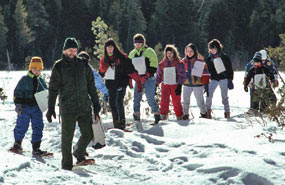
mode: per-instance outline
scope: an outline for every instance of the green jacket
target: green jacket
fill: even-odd
[[[152,48],[144,46],[139,50],[138,51],[135,47],[129,54],[129,58],[132,59],[136,57],[144,56],[145,58],[146,67],[146,71],[152,76],[156,73],[158,65],[158,60],[157,56],[155,52]]]
[[[72,60],[68,59],[64,54],[62,58],[55,63],[52,70],[49,86],[49,92],[48,107],[54,107],[55,105],[57,96],[59,95],[59,104],[61,113],[86,113],[91,111],[91,103],[93,103],[94,113],[97,114],[100,112],[100,106],[96,88],[94,84],[94,76],[91,68],[86,61],[76,57]]]
[[[27,104],[32,106],[37,105],[34,95],[36,93],[44,90],[47,89],[47,86],[43,78],[40,77],[42,76],[36,76],[31,72],[29,71],[27,75],[23,76],[18,83],[14,91],[14,103],[17,104]]]

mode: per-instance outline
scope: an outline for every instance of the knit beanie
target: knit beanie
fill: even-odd
[[[145,38],[144,40],[143,36],[139,35],[137,36],[135,36],[133,42],[136,43],[144,43],[145,42]]]
[[[43,62],[41,57],[34,56],[36,57],[32,57],[32,58],[29,65],[29,70],[34,69],[38,69],[43,70],[44,66],[43,68]]]
[[[262,62],[262,56],[260,52],[256,52],[254,55],[253,60],[256,62]]]
[[[63,50],[63,51],[68,49],[71,48],[77,48],[78,50],[78,43],[75,38],[69,37],[67,38],[66,38],[64,43]]]

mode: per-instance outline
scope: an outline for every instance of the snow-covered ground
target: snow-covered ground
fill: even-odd
[[[49,124],[44,116],[45,127],[42,143],[42,149],[54,152],[54,158],[44,159],[36,159],[31,156],[31,128],[29,129],[23,142],[24,155],[19,155],[7,152],[14,142],[13,134],[16,118],[13,101],[13,91],[18,81],[26,72],[0,72],[0,87],[5,88],[8,99],[4,105],[0,103],[0,184],[137,184],[181,184],[208,185],[213,184],[280,185],[285,184],[285,132],[279,128],[275,122],[270,122],[264,127],[258,118],[249,118],[242,115],[249,108],[249,94],[244,92],[242,84],[244,72],[236,72],[234,81],[235,89],[229,92],[232,118],[228,120],[223,118],[223,106],[221,102],[220,92],[218,88],[214,94],[213,107],[215,120],[199,119],[199,110],[193,96],[191,100],[191,109],[195,118],[188,121],[176,121],[172,113],[168,121],[161,121],[157,126],[149,126],[154,117],[146,115],[147,111],[144,111],[142,129],[137,130],[135,125],[129,126],[134,132],[128,133],[113,129],[106,131],[106,147],[96,151],[88,146],[89,157],[96,159],[96,165],[83,167],[90,172],[74,172],[61,170],[61,126],[57,119]],[[105,128],[112,126],[111,112],[101,117]],[[267,134],[272,133],[275,143],[269,142],[266,137],[255,138],[262,133]],[[131,102],[127,110],[127,120],[131,123],[132,115]],[[75,143],[79,137],[79,132],[77,128],[73,142]],[[148,106],[144,102],[142,109]]]

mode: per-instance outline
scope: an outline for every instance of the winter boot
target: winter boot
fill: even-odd
[[[154,114],[155,121],[154,124],[158,124],[161,119],[160,116],[160,114]]]
[[[32,143],[32,146],[33,150],[32,154],[36,156],[40,156],[47,153],[47,151],[44,151],[40,150],[40,146],[41,142],[34,142],[36,143]]]
[[[230,119],[230,112],[225,112],[224,115],[224,117],[228,119],[229,117]]]
[[[77,160],[76,164],[78,164],[87,159],[86,158],[85,156],[79,156],[73,153],[73,155]]]
[[[177,117],[177,121],[183,120],[183,116],[177,116],[176,119]]]
[[[22,153],[23,151],[23,150],[21,146],[22,141],[15,141],[14,145],[12,145],[14,146],[10,148],[9,151],[16,153]]]
[[[138,112],[134,112],[133,115],[134,121],[140,121],[140,113]]]
[[[209,109],[207,111],[207,117],[208,119],[212,119],[212,114],[211,116],[212,111],[213,110]]]
[[[189,120],[189,114],[185,114],[187,115],[183,115],[183,120]]]
[[[201,115],[200,118],[208,118],[207,112],[203,114],[201,112],[200,115]]]
[[[161,114],[160,117],[161,120],[167,120],[168,119],[168,115]]]
[[[126,122],[125,118],[121,119],[120,119],[119,123],[120,121],[120,129],[123,130],[124,130],[126,126]]]

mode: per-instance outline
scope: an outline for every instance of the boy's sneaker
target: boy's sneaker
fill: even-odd
[[[77,156],[77,155],[73,153],[73,155],[77,160],[76,164],[78,164],[84,161],[85,159],[86,161],[86,157],[84,156]]]
[[[32,154],[35,156],[41,156],[47,154],[47,151],[43,151],[38,148],[34,150],[33,150]]]

